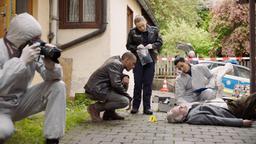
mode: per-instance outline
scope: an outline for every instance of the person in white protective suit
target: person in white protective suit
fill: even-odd
[[[175,89],[175,97],[177,98],[178,102],[189,102],[187,103],[201,101],[212,99],[216,98],[215,97],[215,92],[211,89],[209,89],[205,86],[207,86],[212,76],[212,74],[208,68],[207,66],[199,64],[195,65],[192,65],[182,57],[178,56],[177,56],[174,61],[176,68],[182,72],[181,74],[177,76],[176,80]]]
[[[223,92],[224,86],[222,83],[222,78],[227,74],[232,74],[234,71],[233,65],[231,63],[227,63],[223,66],[219,66],[217,67],[212,69],[211,72],[213,75],[207,87],[211,88],[216,90],[216,97],[222,98],[221,97],[223,96]]]
[[[65,123],[66,93],[65,84],[61,79],[63,74],[61,66],[46,58],[39,57],[40,53],[40,48],[38,42],[29,46],[27,42],[31,40],[39,40],[42,32],[40,24],[30,15],[25,12],[14,17],[11,21],[9,29],[4,38],[0,39],[0,114],[0,143],[4,143],[5,140],[11,136],[15,129],[13,122],[21,120],[29,116],[45,110],[44,133],[47,144],[57,144],[60,138],[64,135]],[[38,84],[32,86],[31,83],[36,71],[39,72],[44,81]],[[47,44],[49,47],[53,45]]]

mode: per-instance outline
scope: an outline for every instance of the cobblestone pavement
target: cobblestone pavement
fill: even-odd
[[[165,119],[165,113],[154,113],[158,121],[155,123],[149,122],[149,116],[140,113],[135,115],[131,115],[127,112],[121,110],[120,114],[127,117],[124,121],[111,121],[99,123],[93,123],[89,121],[85,122],[80,126],[68,132],[62,140],[60,144],[245,144],[256,144],[256,124],[251,128],[238,128],[232,127],[192,125],[184,124],[169,124]]]

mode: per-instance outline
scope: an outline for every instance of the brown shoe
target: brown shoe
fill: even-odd
[[[88,106],[87,109],[87,110],[91,117],[91,120],[94,122],[99,122],[103,120],[100,118],[100,111],[99,111],[95,109],[95,105],[93,104],[92,104]]]

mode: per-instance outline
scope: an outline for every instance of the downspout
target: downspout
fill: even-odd
[[[100,28],[92,32],[81,37],[71,41],[65,44],[59,46],[60,49],[64,50],[75,45],[79,43],[84,42],[90,39],[103,33],[104,32],[105,32],[107,25],[107,0],[102,0],[103,2],[102,20],[102,24],[101,24]]]
[[[56,33],[57,35],[58,18],[58,0],[51,0],[49,1],[50,5],[50,16],[49,20],[50,19],[49,26],[50,28],[49,27],[48,42],[50,43],[57,44],[57,38]]]

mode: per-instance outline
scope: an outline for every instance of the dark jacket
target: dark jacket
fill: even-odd
[[[86,92],[90,94],[99,96],[104,98],[107,94],[109,92],[112,90],[121,95],[123,95],[129,98],[129,94],[127,93],[125,88],[122,83],[123,73],[124,68],[123,65],[119,56],[114,56],[110,58],[107,61],[91,75],[88,81],[84,87]]]
[[[224,108],[212,105],[206,104],[198,104],[200,105],[192,106],[192,107],[189,111],[189,112],[185,121],[186,122],[190,124],[207,125],[215,125],[230,126],[234,126],[239,127],[243,126],[243,120],[240,118],[235,117],[230,111]]]
[[[138,59],[137,51],[136,53],[137,47],[138,45],[142,44],[145,46],[148,44],[152,44],[153,48],[154,49],[150,49],[149,52],[153,60],[156,61],[157,57],[158,52],[159,54],[163,41],[162,43],[162,39],[159,33],[159,31],[157,27],[147,25],[147,31],[145,32],[147,35],[147,39],[145,39],[145,37],[143,35],[143,32],[140,32],[136,27],[130,30],[129,35],[128,33],[128,38],[126,46],[127,50],[128,50],[135,54],[137,57]]]

